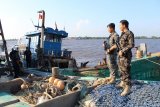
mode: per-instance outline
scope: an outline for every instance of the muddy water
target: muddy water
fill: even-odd
[[[93,39],[95,40],[65,40],[64,39],[62,48],[66,48],[72,51],[73,51],[72,56],[76,58],[79,63],[81,62],[90,61],[89,65],[92,66],[94,66],[95,65],[105,57],[104,53],[105,53],[103,49],[102,44],[104,40],[102,39],[96,40],[98,39]],[[160,52],[160,39],[136,39],[135,42],[135,46],[137,46],[141,43],[146,43],[148,48],[148,52]],[[133,49],[133,54],[135,53],[135,49]]]

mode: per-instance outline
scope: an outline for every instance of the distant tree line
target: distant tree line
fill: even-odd
[[[6,41],[17,41],[19,39],[6,39]],[[3,40],[1,39],[0,39],[1,42]]]
[[[160,39],[160,37],[156,36],[149,37],[145,36],[137,36],[134,38],[139,39]]]
[[[87,37],[70,37],[67,39],[106,39],[106,37],[91,37],[85,36]],[[160,35],[159,37],[157,36],[148,37],[146,36],[135,36],[135,39],[160,39]]]
[[[17,39],[5,39],[8,41],[15,41],[19,39]]]

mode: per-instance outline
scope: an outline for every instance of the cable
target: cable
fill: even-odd
[[[160,64],[156,62],[152,61],[148,59],[144,59],[155,64],[160,66]]]

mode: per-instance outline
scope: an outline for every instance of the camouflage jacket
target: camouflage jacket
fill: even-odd
[[[132,31],[129,30],[125,32],[122,32],[121,37],[120,35],[119,43],[122,50],[121,50],[124,56],[125,55],[126,57],[130,57],[128,56],[132,57],[132,53],[131,50],[134,46],[135,45],[134,40],[134,33],[133,35]]]
[[[107,39],[107,43],[109,44],[109,47],[111,47],[117,43],[115,42],[119,42],[119,36],[116,32],[112,32],[114,33],[111,33]],[[117,50],[114,50],[113,53],[116,54],[117,54]]]

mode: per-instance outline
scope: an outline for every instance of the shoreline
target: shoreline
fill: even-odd
[[[106,37],[86,37],[88,38],[84,37],[69,37],[65,39],[62,40],[100,40],[108,38]],[[143,40],[146,39],[153,39],[157,40],[160,39],[160,37],[154,38],[142,38],[136,37],[134,38],[138,40],[143,39]],[[6,41],[18,41],[20,39],[6,39]],[[0,40],[1,43],[3,41],[1,40]]]
[[[88,38],[84,37],[69,37],[63,40],[97,40],[106,39],[108,37],[86,37]],[[160,37],[154,38],[143,38],[135,37],[135,39],[160,39]]]

